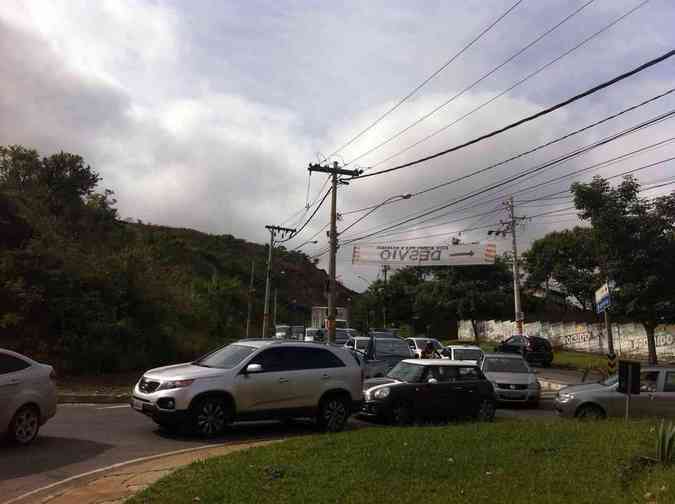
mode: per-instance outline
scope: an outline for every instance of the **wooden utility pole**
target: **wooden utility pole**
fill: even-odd
[[[330,247],[329,270],[328,316],[328,328],[327,344],[335,340],[335,327],[337,294],[336,273],[336,256],[338,245],[337,222],[337,195],[338,175],[346,175],[352,177],[358,176],[361,172],[358,170],[348,170],[339,168],[338,162],[334,162],[333,167],[310,164],[308,168],[309,172],[319,172],[331,174],[331,210],[329,238]]]
[[[250,338],[250,328],[252,315],[254,294],[255,294],[254,283],[254,279],[255,263],[253,260],[251,263],[251,272],[249,288],[248,295],[248,308],[247,313],[246,334],[246,338]]]

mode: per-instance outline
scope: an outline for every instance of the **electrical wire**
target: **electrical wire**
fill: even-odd
[[[334,156],[343,150],[378,124],[386,117],[393,112],[420,90],[424,86],[438,75],[474,44],[484,36],[520,4],[524,0],[518,0],[495,20],[464,46],[439,68],[391,107],[366,127],[333,152],[329,158]]]
[[[395,171],[422,163],[448,154],[454,152],[498,135],[521,125],[549,114],[568,105],[598,92],[641,72],[670,58],[675,55],[675,50],[671,50],[658,57],[648,61],[637,67],[631,70],[591,88],[561,102],[502,127],[463,143],[444,150],[404,164],[390,168],[370,173],[362,174],[357,177],[352,177],[358,180]]]
[[[407,126],[384,140],[372,148],[350,160],[345,166],[359,160],[384,146],[426,120],[469,91],[535,45],[565,23],[574,17],[596,0],[589,0],[569,14],[560,21],[511,55],[504,61],[452,96],[448,99],[425,114]]]
[[[277,244],[284,243],[291,240],[301,233],[311,221],[314,217],[318,211],[323,205],[328,195],[331,193],[332,189],[329,189],[323,196],[319,203],[309,217],[299,229],[298,229],[287,238],[283,240],[276,241]]]
[[[634,133],[675,116],[675,109],[652,118],[648,120],[592,143],[576,149],[552,160],[520,172],[514,175],[505,178],[495,183],[484,186],[453,201],[439,206],[429,208],[414,216],[411,216],[400,222],[392,224],[381,230],[371,233],[366,236],[371,236],[394,228],[413,221],[467,200],[484,193],[509,184],[522,178],[552,167],[560,163],[568,160],[623,137]]]
[[[599,120],[594,122],[530,149],[488,166],[472,172],[466,175],[454,178],[418,191],[411,194],[412,198],[447,186],[467,179],[474,176],[491,170],[505,164],[550,146],[570,138],[586,131],[592,128],[619,117],[667,96],[675,92],[675,88],[671,88],[661,93]],[[379,206],[378,204],[341,213],[343,216],[355,213],[363,212]],[[403,201],[401,200],[394,200],[385,204],[386,205]]]
[[[650,0],[646,0],[634,8],[628,11],[574,46],[548,62],[515,83],[506,89],[467,112],[463,115],[442,127],[436,130],[410,145],[380,161],[376,163],[365,171],[373,169],[397,157],[446,130],[505,95],[517,87],[526,82],[548,68],[586,44],[627,17],[646,4]]]

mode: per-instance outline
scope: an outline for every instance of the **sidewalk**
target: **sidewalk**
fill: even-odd
[[[77,477],[25,496],[9,501],[5,504],[121,504],[128,498],[144,489],[159,479],[188,464],[215,456],[221,456],[254,447],[268,445],[282,440],[263,441],[215,446],[185,450],[178,453],[149,457],[116,465],[112,467]]]

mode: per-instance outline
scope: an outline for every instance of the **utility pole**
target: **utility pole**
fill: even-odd
[[[514,200],[512,195],[506,204],[509,211],[510,222],[507,224],[512,237],[513,269],[514,301],[515,318],[517,329],[517,334],[523,335],[524,331],[523,325],[524,315],[522,311],[520,293],[519,270],[519,263],[517,247],[517,242],[516,229],[518,220],[522,219],[515,216]]]
[[[254,277],[255,263],[253,260],[251,263],[251,272],[249,288],[248,295],[248,308],[247,313],[246,334],[246,338],[249,338],[251,321],[252,316],[253,302],[255,292],[254,285]]]
[[[387,275],[391,265],[386,264],[382,264],[382,269],[384,281],[383,304],[383,328],[386,329],[387,325]]]
[[[284,227],[267,225],[266,228],[270,233],[270,241],[268,253],[266,280],[263,323],[262,334],[263,338],[267,337],[269,329],[270,315],[270,294],[272,270],[272,259],[273,255],[274,239],[277,232],[284,236],[287,234],[293,235],[296,231],[295,229],[285,228]]]
[[[337,197],[338,175],[346,175],[352,177],[356,177],[362,172],[359,170],[348,170],[339,168],[338,162],[334,162],[333,167],[310,164],[308,168],[308,172],[319,172],[331,174],[331,210],[329,238],[330,246],[329,279],[328,312],[328,333],[326,343],[335,341],[336,300],[337,296],[336,271],[336,255],[338,246],[337,223]],[[348,183],[342,181],[343,185]]]

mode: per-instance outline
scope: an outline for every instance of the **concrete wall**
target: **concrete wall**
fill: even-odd
[[[525,323],[525,333],[528,335],[546,337],[556,347],[572,350],[603,354],[607,354],[607,339],[603,323],[598,324],[570,322],[551,323],[547,322]],[[641,324],[612,324],[615,351],[621,356],[633,358],[646,359],[648,354],[646,334],[644,328]],[[481,321],[478,325],[480,338],[487,341],[500,341],[511,336],[515,330],[515,323],[511,321],[492,321]],[[657,327],[655,336],[658,357],[662,359],[675,360],[675,325],[663,325]],[[459,339],[470,340],[474,339],[474,332],[470,321],[461,321],[459,329]]]

